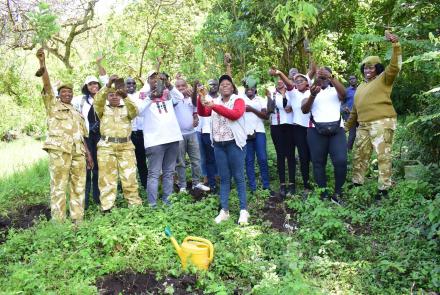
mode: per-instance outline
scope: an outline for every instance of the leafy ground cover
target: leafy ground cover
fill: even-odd
[[[373,201],[377,183],[372,179],[362,188],[346,189],[344,208],[320,199],[315,193],[304,198],[301,192],[283,202],[277,197],[270,197],[268,192],[260,190],[249,198],[252,225],[241,227],[235,224],[238,217],[238,202],[235,190],[231,196],[231,220],[217,226],[212,221],[218,211],[217,195],[198,196],[194,198],[191,194],[176,194],[172,197],[173,205],[155,210],[148,207],[128,208],[122,198],[118,199],[117,208],[110,214],[102,215],[94,205],[87,212],[85,222],[77,229],[69,222],[58,224],[48,221],[44,214],[37,219],[34,226],[19,228],[11,223],[0,246],[0,294],[100,294],[135,293],[149,284],[151,293],[180,294],[200,292],[210,294],[350,294],[437,294],[440,287],[439,231],[440,227],[440,195],[435,181],[405,181],[400,179],[388,197],[379,203]],[[48,202],[48,182],[47,161],[41,160],[32,167],[0,180],[0,220],[12,220],[29,215],[26,210],[36,205],[44,208]],[[211,239],[215,247],[215,258],[208,272],[199,272],[192,268],[187,272],[182,272],[178,257],[163,231],[166,225],[170,226],[179,243],[189,234]],[[274,156],[271,146],[269,153],[272,162]]]

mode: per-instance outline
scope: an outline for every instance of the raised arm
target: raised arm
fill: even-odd
[[[313,57],[310,56],[310,60],[309,71],[307,73],[308,78],[311,80],[313,79],[317,71],[317,67],[315,61],[314,62]]]
[[[290,80],[288,78],[282,71],[278,70],[274,67],[273,67],[269,70],[269,74],[272,76],[278,76],[283,82],[286,86],[286,89],[289,91],[293,89],[294,89],[294,83]]]
[[[385,33],[385,37],[392,43],[392,54],[390,64],[385,68],[384,75],[385,83],[388,85],[392,85],[394,82],[401,68],[402,58],[402,53],[400,44],[398,41],[398,37],[386,31]]]
[[[45,49],[41,48],[37,51],[36,57],[38,58],[40,67],[36,74],[36,76],[40,76],[42,77],[43,85],[43,93],[44,91],[43,99],[46,110],[48,112],[55,101],[55,96],[51,85],[49,76],[45,63],[45,55],[44,50]]]
[[[225,53],[224,56],[224,63],[226,67],[226,74],[229,75],[232,79],[232,57],[230,53]]]
[[[346,90],[344,85],[337,79],[332,74],[330,71],[325,68],[320,68],[317,73],[317,77],[326,77],[332,84],[335,88],[337,92],[339,100],[341,101],[345,101],[346,94]]]
[[[113,83],[118,77],[117,75],[114,75],[110,76],[109,81],[106,85],[99,90],[94,101],[94,109],[99,119],[101,119],[103,115],[105,105],[107,97],[110,92],[115,92],[116,90],[112,88],[111,87]]]
[[[98,68],[99,74],[99,76],[106,76],[107,74],[106,70],[105,69],[102,65],[102,61],[104,58],[104,56],[98,56],[96,59],[96,63]]]

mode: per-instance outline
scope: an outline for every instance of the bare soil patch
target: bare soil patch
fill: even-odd
[[[278,193],[273,196],[269,197],[264,206],[262,210],[263,214],[263,220],[268,221],[271,225],[271,227],[281,232],[287,232],[289,233],[294,231],[298,228],[298,224],[296,220],[296,215],[294,211],[286,206],[281,197]]]
[[[25,229],[30,227],[34,225],[37,220],[42,216],[48,220],[49,220],[51,216],[50,209],[47,205],[43,204],[38,204],[36,205],[31,205],[25,206],[21,208],[16,211],[11,212],[5,217],[0,216],[0,244],[5,242],[7,238],[8,231],[12,228],[19,229]]]
[[[148,271],[144,273],[136,273],[131,271],[127,271],[114,274],[110,274],[98,279],[96,285],[100,295],[135,294],[165,294],[173,290],[175,295],[198,294],[204,294],[199,290],[197,290],[195,286],[197,281],[195,275],[187,275],[177,278],[170,276],[163,277],[160,280],[156,279],[156,273],[152,271]]]

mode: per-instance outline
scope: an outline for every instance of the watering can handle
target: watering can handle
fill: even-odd
[[[184,240],[184,242],[191,241],[191,240],[201,242],[207,244],[209,248],[209,262],[212,262],[214,255],[214,248],[212,243],[208,240],[203,238],[192,236],[187,236]]]

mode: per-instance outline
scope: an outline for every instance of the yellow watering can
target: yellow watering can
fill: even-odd
[[[209,240],[203,238],[191,236],[186,237],[181,245],[179,245],[174,237],[172,236],[170,228],[167,226],[165,229],[165,233],[167,237],[169,237],[179,256],[181,260],[182,268],[186,269],[188,260],[199,269],[203,270],[207,270],[214,257],[214,248],[212,244]]]

